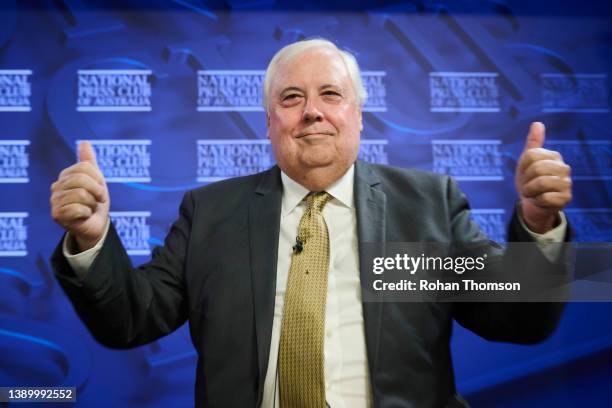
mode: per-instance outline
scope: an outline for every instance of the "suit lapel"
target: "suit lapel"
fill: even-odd
[[[263,387],[267,369],[270,347],[274,310],[279,232],[282,192],[282,187],[279,168],[275,167],[263,174],[262,179],[255,191],[249,207],[249,232],[251,263],[251,274],[253,290],[256,336],[259,372],[258,391],[258,406],[263,396]]]
[[[357,219],[359,253],[360,275],[361,282],[368,282],[372,280],[368,275],[372,273],[366,260],[363,243],[384,243],[386,234],[385,218],[386,202],[386,196],[380,185],[380,181],[367,163],[358,161],[355,166],[355,196]],[[371,302],[362,302],[364,319],[366,343],[370,373],[370,379],[372,386],[372,390],[375,390],[374,383],[375,375],[378,365],[378,358],[381,326],[383,306],[383,301]],[[362,286],[362,298],[366,298]]]

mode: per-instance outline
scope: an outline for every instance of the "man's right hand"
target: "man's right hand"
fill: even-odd
[[[104,236],[109,214],[110,201],[109,192],[104,177],[97,164],[95,153],[90,143],[86,141],[79,144],[79,162],[63,170],[60,174],[57,181],[51,185],[51,216],[61,226],[72,234],[78,247],[79,253],[91,248]]]

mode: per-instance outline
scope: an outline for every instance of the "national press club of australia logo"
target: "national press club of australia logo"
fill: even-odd
[[[430,112],[499,112],[500,108],[498,78],[498,74],[494,72],[431,72],[429,75],[430,91]]]
[[[151,103],[152,88],[151,84],[152,70],[116,69],[108,70],[96,69],[94,70],[79,70],[77,77],[77,105],[76,110],[80,112],[147,112],[152,110]]]
[[[0,183],[28,183],[29,181],[28,173],[29,161],[29,156],[27,151],[30,141],[28,140],[0,140]]]
[[[129,256],[130,255],[150,255],[150,247],[149,243],[150,235],[150,227],[148,224],[148,220],[151,215],[150,211],[116,211],[109,214],[116,230]]]
[[[609,108],[607,78],[607,74],[593,74],[587,73],[573,74],[545,73],[540,75],[542,103],[542,111],[551,113],[570,112],[599,113],[609,113]]]
[[[576,181],[589,180],[604,180],[608,181],[612,180],[612,141],[606,140],[546,140],[546,148],[554,150],[559,152],[567,163],[571,165],[572,169],[572,179]]]
[[[388,141],[384,139],[362,139],[360,142],[360,148],[358,156],[358,159],[372,163],[385,165],[389,164],[388,157],[387,146],[388,148]]]
[[[146,183],[151,182],[150,170],[151,162],[151,154],[150,152],[151,140],[147,139],[143,140],[89,140],[95,152],[98,165],[105,178],[108,183],[133,182],[137,182]],[[77,149],[80,141],[76,141]]]
[[[261,70],[199,70],[197,80],[197,111],[202,112],[242,111],[244,112],[263,111],[263,86],[265,71]],[[363,108],[365,112],[386,112],[386,90],[384,80],[386,73],[382,71],[363,71],[362,76],[363,83],[368,93],[368,98]]]
[[[32,70],[0,70],[0,112],[27,112],[31,111],[31,85],[30,78],[32,74]]]
[[[471,181],[498,181],[503,180],[503,162],[501,153],[499,149],[501,142],[500,140],[431,140],[433,159],[433,171],[436,172],[453,176],[458,180]]]
[[[211,182],[221,180],[227,178],[252,174],[263,171],[271,167],[274,163],[273,155],[271,146],[268,140],[197,140],[197,182]]]
[[[28,216],[28,212],[0,212],[0,256],[4,257],[23,256],[27,256],[27,249],[26,244],[28,235],[25,221]]]

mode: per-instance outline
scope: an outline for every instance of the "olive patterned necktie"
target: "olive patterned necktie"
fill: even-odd
[[[328,230],[322,214],[323,207],[333,197],[326,192],[310,193],[307,197],[307,208],[299,223],[298,240],[292,258],[284,301],[284,308],[280,340],[279,360],[280,380],[280,400],[282,408],[322,408],[326,406],[323,356],[324,340],[325,313],[330,252]]]

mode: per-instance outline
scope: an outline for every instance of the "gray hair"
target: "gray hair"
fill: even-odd
[[[338,52],[342,59],[346,67],[354,87],[356,94],[358,106],[362,107],[367,99],[367,92],[363,84],[359,67],[355,56],[348,51],[340,49],[331,41],[324,39],[309,39],[295,42],[284,47],[276,53],[270,62],[266,71],[264,82],[264,92],[263,99],[264,109],[268,111],[268,104],[270,96],[270,89],[272,80],[279,66],[289,61],[308,50],[314,48],[327,48]]]

